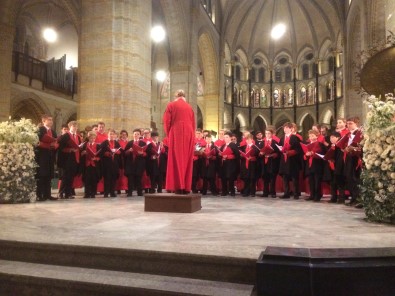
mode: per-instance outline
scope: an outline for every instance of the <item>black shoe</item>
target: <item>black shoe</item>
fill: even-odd
[[[83,198],[90,198],[90,196],[88,195],[84,195]]]
[[[316,202],[320,202],[321,198],[314,198],[314,200],[312,201]]]
[[[226,193],[222,193],[221,196],[227,196],[227,194]]]
[[[297,195],[296,194],[293,198],[295,199],[293,200],[299,200],[299,196]]]
[[[345,198],[338,198],[337,201],[338,204],[344,204],[345,202]]]
[[[279,197],[281,199],[289,199],[290,197],[290,195],[289,194],[285,194]]]
[[[272,198],[276,198],[277,197],[276,194],[271,194],[270,197]]]
[[[250,197],[255,197],[255,194],[251,194]]]
[[[336,197],[331,197],[331,199],[327,202],[330,203],[337,203],[338,201],[337,197],[335,198]]]
[[[358,209],[362,209],[363,208],[363,204],[361,203],[356,203],[356,205],[354,207]]]
[[[311,196],[307,197],[309,198],[305,198],[306,201],[312,201],[315,199]]]
[[[116,197],[118,196],[114,193],[112,193],[111,192],[110,197]]]
[[[105,195],[102,197],[107,198],[110,196],[108,194],[103,194]]]
[[[233,197],[235,196],[235,193],[233,192],[229,195]]]
[[[159,189],[158,188],[157,193],[162,193],[162,191],[163,190]]]
[[[346,206],[353,206],[357,204],[357,201],[354,199],[355,200],[351,199],[350,201],[345,203]]]
[[[132,193],[129,194],[128,192],[127,197],[132,197]]]
[[[138,192],[137,196],[138,195],[139,196],[143,196],[143,193],[142,192]]]
[[[91,198],[95,198],[95,195],[94,194],[89,197]]]
[[[264,195],[263,193],[261,197],[265,197],[266,198],[270,195],[268,193],[264,193]]]

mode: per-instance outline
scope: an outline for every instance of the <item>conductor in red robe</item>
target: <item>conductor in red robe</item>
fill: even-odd
[[[173,191],[177,194],[185,194],[191,192],[192,177],[193,161],[195,134],[195,117],[192,107],[185,101],[185,94],[183,90],[178,90],[176,93],[176,99],[168,104],[163,117],[164,129],[167,136],[169,145],[166,184],[166,191]]]

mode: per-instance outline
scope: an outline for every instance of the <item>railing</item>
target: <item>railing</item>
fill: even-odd
[[[12,58],[12,70],[14,73],[14,80],[18,82],[18,76],[23,75],[29,77],[29,84],[31,87],[33,79],[42,82],[42,90],[50,89],[69,95],[73,98],[77,91],[77,77],[75,69],[65,70],[65,56],[58,60],[52,59],[47,62],[45,62],[22,53],[14,51]]]

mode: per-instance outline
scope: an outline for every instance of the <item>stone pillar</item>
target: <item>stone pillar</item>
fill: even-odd
[[[187,47],[188,52],[186,60],[181,64],[176,60],[171,60],[170,71],[170,90],[171,88],[170,100],[173,101],[175,92],[179,89],[183,89],[186,94],[186,99],[190,104],[195,112],[195,117],[197,120],[197,88],[198,66],[198,33],[196,27],[197,10],[192,6],[190,9],[189,27],[186,31],[190,39],[184,41],[187,42]]]
[[[395,32],[395,1],[391,0],[386,0],[386,4],[385,9],[386,13],[385,18],[386,21],[385,28],[387,34],[387,38],[390,34],[390,30],[391,32]]]
[[[10,115],[11,93],[12,65],[12,55],[14,32],[14,27],[7,25],[2,23],[0,33],[0,71],[0,122],[8,119]]]
[[[105,121],[107,127],[111,127],[117,130],[124,129],[130,130],[139,127],[150,127],[151,89],[151,44],[150,35],[152,8],[151,0],[142,1],[138,0],[125,1],[121,0],[83,0],[81,4],[81,29],[79,55],[79,98],[78,119],[82,127],[101,121]]]

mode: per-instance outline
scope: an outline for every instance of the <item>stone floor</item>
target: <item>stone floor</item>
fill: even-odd
[[[73,200],[66,200],[39,202],[30,204],[0,205],[0,239],[9,240],[57,243],[165,251],[198,254],[216,255],[256,259],[267,246],[334,248],[395,247],[395,227],[387,225],[365,222],[363,210],[336,204],[329,204],[324,201],[317,203],[300,200],[284,200],[268,198],[216,197],[210,196],[202,198],[202,210],[191,214],[144,212],[144,197],[126,198],[122,196],[110,199],[99,198],[86,200],[78,196]]]

